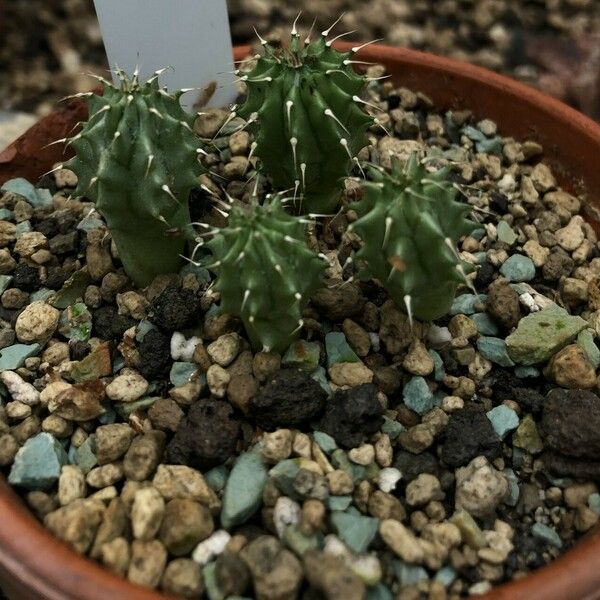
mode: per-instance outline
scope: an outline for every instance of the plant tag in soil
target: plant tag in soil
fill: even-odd
[[[181,103],[189,111],[199,110],[203,104],[216,107],[230,105],[236,98],[236,89],[234,83],[231,35],[228,20],[226,0],[94,0],[106,51],[111,70],[118,66],[130,76],[138,65],[142,80],[149,78],[156,70],[169,67],[162,75],[160,81],[170,90],[196,88],[182,96]],[[118,80],[113,72],[113,80],[118,86]]]

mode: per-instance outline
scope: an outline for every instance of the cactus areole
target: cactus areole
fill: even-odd
[[[429,173],[414,153],[404,166],[393,160],[391,174],[371,168],[371,181],[363,182],[364,194],[361,200],[351,205],[359,217],[350,227],[362,240],[362,245],[355,258],[362,267],[361,276],[366,279],[377,278],[398,306],[405,309],[409,316],[428,321],[444,316],[449,311],[459,284],[470,284],[466,274],[472,270],[472,266],[460,259],[457,249],[457,243],[461,237],[472,232],[478,226],[466,217],[472,208],[456,200],[457,190],[448,180],[447,168]]]
[[[325,31],[312,43],[308,37],[302,42],[294,24],[289,45],[285,47],[274,47],[261,38],[263,52],[252,71],[240,76],[247,85],[248,95],[246,102],[237,110],[237,114],[250,122],[250,128],[256,136],[253,151],[261,160],[263,173],[269,175],[276,190],[293,190],[298,213],[328,213],[336,210],[343,187],[343,179],[358,162],[358,152],[367,145],[366,131],[374,120],[362,110],[361,104],[367,104],[359,97],[366,80],[354,71],[352,57],[359,48],[343,53],[335,51],[327,37],[331,28]]]
[[[205,245],[212,251],[213,262],[207,266],[217,274],[215,289],[221,296],[221,312],[239,316],[242,320],[251,343],[256,350],[284,352],[299,334],[303,325],[302,312],[312,295],[322,286],[326,262],[308,247],[306,241],[308,220],[288,214],[282,205],[283,199],[279,196],[267,197],[262,205],[255,201],[248,205],[235,204],[231,210],[228,226],[214,231],[214,237]]]
[[[120,89],[102,79],[103,96],[88,94],[89,119],[78,134],[65,141],[75,149],[76,155],[64,165],[76,173],[79,183],[73,195],[90,198],[106,221],[126,273],[139,286],[148,285],[157,274],[175,272],[180,268],[185,243],[191,232],[188,198],[189,191],[197,184],[196,177],[205,170],[198,161],[201,143],[192,130],[193,117],[180,108],[179,99],[184,90],[171,94],[158,86],[159,71],[148,81],[139,83],[137,73],[130,78],[119,70]]]

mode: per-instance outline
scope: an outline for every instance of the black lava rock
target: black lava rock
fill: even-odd
[[[159,295],[154,300],[151,305],[149,320],[156,325],[167,331],[174,331],[184,329],[192,325],[198,321],[200,309],[200,300],[192,290],[179,288],[181,287],[177,285],[170,285]]]
[[[234,409],[230,404],[222,400],[210,399],[204,399],[193,404],[190,408],[187,415],[183,418],[174,436],[167,446],[165,457],[167,464],[183,464],[201,470],[209,469],[223,463],[235,453],[237,441],[241,430],[240,422],[234,416]]]
[[[504,400],[510,399],[514,399],[514,389],[523,387],[523,381],[509,371],[498,368],[493,370],[493,382],[491,385],[494,399],[500,403]]]
[[[61,266],[50,266],[48,268],[46,281],[45,281],[44,285],[50,289],[55,290],[61,289],[65,282],[66,282],[70,275],[67,271],[66,273]]]
[[[139,345],[140,364],[138,368],[139,372],[147,379],[154,379],[162,373],[170,363],[171,354],[170,351],[170,337],[157,329],[152,329],[145,334]]]
[[[478,290],[482,290],[488,287],[490,283],[492,283],[496,271],[493,265],[489,262],[485,261],[477,271],[474,283]]]
[[[137,321],[130,317],[125,315],[119,315],[116,306],[104,306],[92,312],[93,320],[93,332],[99,337],[105,340],[120,340],[127,329],[136,325]]]
[[[419,474],[423,473],[432,474],[438,478],[441,470],[438,461],[434,455],[428,452],[423,452],[416,455],[406,451],[401,451],[396,453],[394,463],[394,467],[400,470],[403,476],[401,480],[405,483],[409,483],[416,478]]]
[[[70,356],[71,360],[76,361],[82,360],[84,358],[90,353],[91,347],[89,343],[84,341],[79,340],[69,344]]]
[[[319,383],[314,380],[308,373],[299,369],[283,369],[271,376],[264,386],[250,401],[250,415],[261,428],[267,431],[271,431],[281,427],[297,427],[319,416],[323,409],[328,396]]]
[[[600,398],[591,391],[583,390],[569,390],[557,388],[549,392],[543,405],[541,422],[539,430],[549,448],[557,452],[571,457],[598,460],[600,456]]]
[[[549,451],[542,454],[542,460],[547,470],[556,475],[564,477],[570,477],[582,480],[593,480],[600,481],[600,461],[596,460],[589,460],[571,457],[558,453]]]
[[[383,407],[377,397],[377,387],[372,384],[364,384],[345,390],[338,390],[327,403],[325,413],[320,422],[319,429],[327,433],[334,438],[339,445],[346,448],[353,448],[359,446],[366,438],[379,430],[383,422]]]
[[[512,388],[514,400],[523,408],[525,412],[529,412],[534,414],[538,414],[542,410],[545,400],[543,395],[534,389],[523,387],[514,387]]]
[[[33,292],[40,288],[41,284],[40,281],[38,268],[29,265],[25,263],[19,263],[14,270],[12,286],[26,292]]]
[[[444,463],[453,469],[468,464],[473,458],[482,455],[491,460],[500,456],[502,451],[502,441],[496,433],[485,413],[470,408],[466,408],[453,414],[450,418],[444,432],[444,440],[441,450],[441,458]]]

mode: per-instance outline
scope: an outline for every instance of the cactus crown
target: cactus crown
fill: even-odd
[[[130,78],[119,70],[120,89],[102,78],[103,95],[88,94],[89,121],[83,124],[81,132],[65,141],[75,149],[76,156],[64,165],[78,175],[78,185],[74,195],[90,197],[106,221],[126,272],[139,285],[147,285],[157,274],[178,271],[186,238],[191,228],[188,204],[188,193],[196,184],[196,177],[204,171],[198,160],[201,143],[192,130],[193,118],[180,107],[179,98],[184,90],[171,94],[158,86],[159,71],[147,81],[140,84],[137,73]]]
[[[262,205],[254,201],[249,205],[236,204],[232,207],[227,226],[214,232],[212,239],[206,244],[212,252],[215,261],[207,267],[218,273],[214,289],[221,294],[221,311],[241,317],[254,348],[269,351],[284,351],[299,333],[302,326],[302,312],[313,293],[321,287],[326,264],[318,255],[307,247],[306,240],[308,220],[288,214],[283,207],[283,199],[277,195],[266,199]]]
[[[458,285],[467,282],[466,274],[473,268],[460,259],[456,246],[459,239],[474,230],[478,225],[466,218],[470,210],[469,206],[456,201],[457,191],[448,180],[448,169],[442,169],[432,173],[427,171],[414,153],[403,168],[393,159],[390,175],[375,168],[371,170],[372,181],[364,183],[364,197],[349,207],[358,213],[358,219],[349,227],[362,239],[362,246],[355,257],[363,266],[361,277],[378,279],[398,306],[404,307],[412,320],[413,315],[419,319],[429,321],[447,314],[453,301]]]
[[[247,83],[248,95],[246,102],[238,109],[237,114],[248,120],[256,138],[253,152],[261,159],[263,171],[271,177],[274,187],[280,190],[293,190],[299,212],[327,213],[336,210],[343,183],[342,178],[347,176],[353,164],[358,162],[357,154],[367,144],[366,131],[374,120],[361,109],[362,101],[359,97],[366,79],[354,72],[352,57],[359,47],[345,53],[336,52],[327,38],[331,28],[325,31],[312,43],[308,37],[302,42],[294,24],[289,45],[285,48],[272,46],[260,37],[264,55],[258,57],[255,68],[240,78]]]

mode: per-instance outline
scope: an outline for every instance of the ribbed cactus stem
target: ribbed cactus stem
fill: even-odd
[[[270,177],[275,188],[279,190],[289,190],[295,195],[297,212],[329,213],[337,209],[344,179],[358,162],[358,153],[367,144],[366,131],[374,119],[365,113],[360,95],[366,80],[354,71],[352,57],[356,51],[341,53],[333,49],[331,40],[327,39],[331,28],[325,31],[312,43],[309,38],[302,41],[294,23],[288,47],[274,47],[260,37],[263,51],[253,70],[239,78],[247,84],[248,94],[246,101],[236,113],[251,122],[250,128],[256,135],[255,154],[260,158],[263,171]]]
[[[299,334],[303,325],[302,312],[308,303],[312,294],[322,286],[326,265],[323,259],[309,249],[306,242],[308,220],[286,213],[281,196],[268,197],[261,205],[255,200],[249,205],[235,204],[231,209],[228,226],[207,233],[215,235],[205,245],[212,251],[213,261],[207,267],[217,274],[215,289],[221,294],[221,311],[238,316],[242,319],[251,343],[256,350],[283,352]]]
[[[65,141],[75,149],[76,156],[64,165],[78,175],[78,186],[73,195],[85,196],[94,202],[106,221],[127,274],[140,286],[148,284],[158,274],[178,271],[186,240],[191,230],[187,195],[196,184],[196,177],[205,171],[197,159],[202,144],[192,130],[193,118],[180,107],[179,98],[185,91],[169,93],[158,85],[159,72],[146,82],[140,83],[137,72],[130,78],[119,70],[120,89],[101,78],[104,94],[87,96],[89,119],[78,134]]]
[[[362,245],[356,254],[355,260],[362,265],[361,277],[369,279],[374,278],[380,281],[397,305],[406,311],[412,320],[413,316],[421,320],[429,321],[447,314],[460,284],[471,285],[467,275],[473,267],[460,258],[457,248],[459,238],[472,232],[478,226],[467,218],[472,208],[456,200],[457,190],[449,180],[447,168],[429,173],[413,154],[402,169],[397,160],[393,160],[391,174],[374,168],[370,171],[371,181],[364,183],[364,194],[361,200],[351,205],[359,217],[350,227],[362,240]]]

